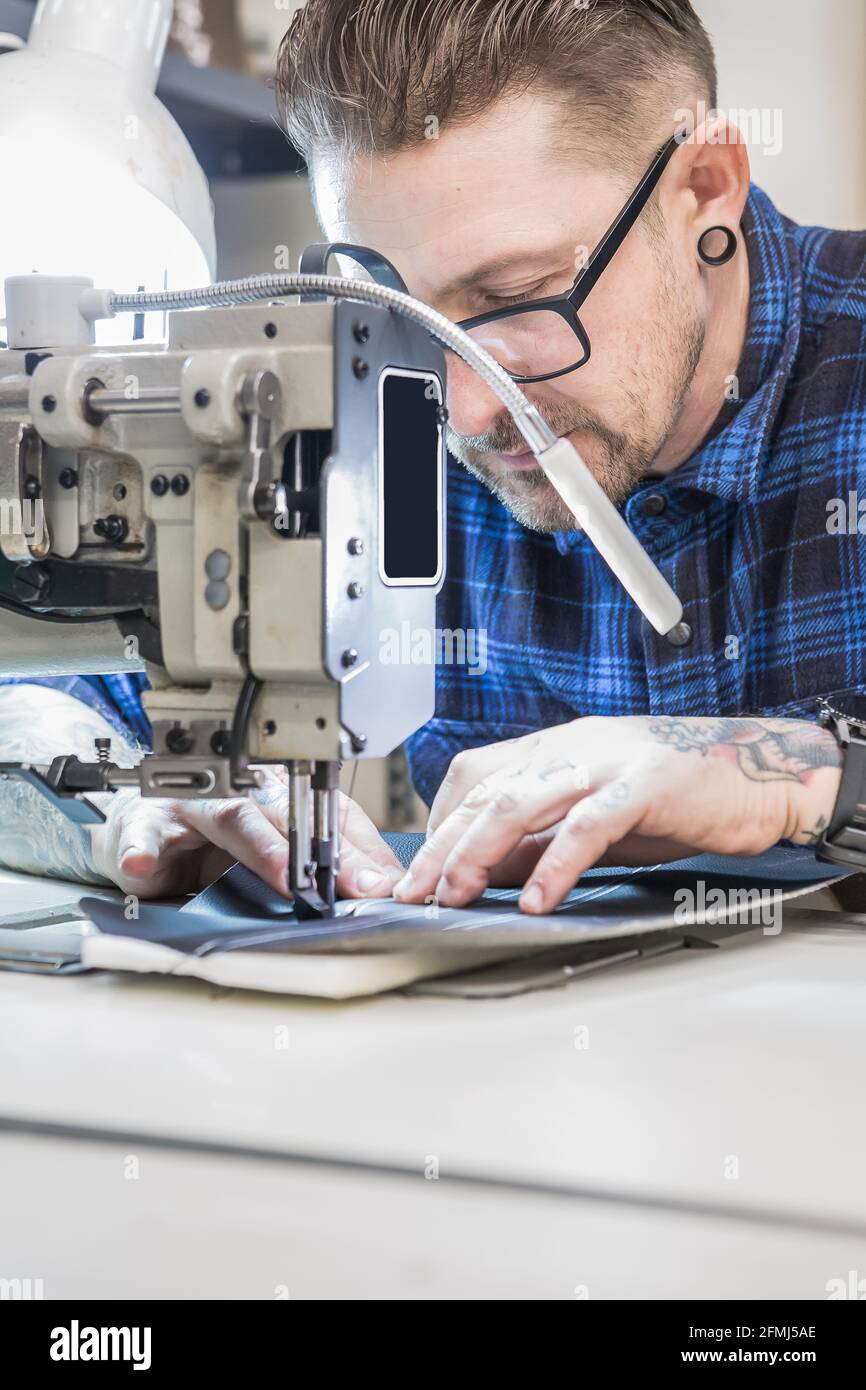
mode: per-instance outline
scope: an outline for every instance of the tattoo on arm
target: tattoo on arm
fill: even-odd
[[[142,754],[131,746],[94,710],[61,691],[27,684],[0,687],[0,760],[45,764],[60,753],[75,753],[84,759],[94,759],[94,737],[112,737],[112,760],[125,767],[135,766]],[[0,865],[12,871],[102,885],[111,883],[95,869],[89,830],[67,819],[28,783],[15,779],[0,779]]]
[[[841,767],[842,753],[832,733],[808,721],[773,719],[729,718],[707,719],[660,717],[650,725],[650,732],[661,741],[683,752],[697,751],[703,756],[721,756],[735,762],[744,776],[753,781],[789,781],[807,785],[815,771],[823,767]]]
[[[807,829],[798,830],[794,838],[794,843],[808,845],[817,845],[823,836],[829,824],[828,818],[824,815],[820,815],[814,825]]]
[[[264,786],[254,789],[251,793],[251,799],[261,807],[269,807],[276,806],[285,807],[288,814],[288,786],[275,782],[267,782]]]

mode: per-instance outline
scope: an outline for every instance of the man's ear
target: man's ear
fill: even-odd
[[[750,188],[750,163],[746,143],[742,134],[736,126],[722,117],[717,117],[697,127],[683,145],[681,157],[673,162],[672,172],[678,183],[678,191],[687,195],[689,203],[688,217],[696,248],[702,235],[711,228],[721,226],[737,232]]]

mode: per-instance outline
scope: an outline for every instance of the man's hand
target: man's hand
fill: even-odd
[[[432,895],[444,906],[461,906],[475,899],[492,883],[525,884],[519,906],[529,913],[547,913],[567,895],[585,870],[601,862],[637,865],[664,862],[705,851],[726,854],[757,854],[783,839],[815,844],[829,821],[839,788],[841,755],[833,735],[816,725],[801,720],[649,717],[585,718],[518,739],[457,755],[430,811],[429,839],[394,892],[399,901],[420,902]]]
[[[126,892],[145,898],[193,893],[211,882],[237,860],[255,872],[277,892],[287,895],[288,847],[286,835],[289,792],[284,779],[275,768],[267,768],[265,784],[250,796],[221,800],[171,800],[143,798],[136,792],[120,792],[93,798],[107,816],[107,821],[92,830],[92,852],[96,869]],[[339,804],[341,839],[338,891],[342,897],[386,897],[403,873],[400,863],[358,805],[341,793]]]

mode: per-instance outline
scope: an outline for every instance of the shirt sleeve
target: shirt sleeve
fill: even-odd
[[[66,692],[98,712],[119,733],[149,751],[152,746],[152,731],[143,707],[141,698],[143,691],[151,688],[145,673],[136,672],[128,674],[99,676],[20,677],[0,679],[0,685],[21,684],[39,685]]]

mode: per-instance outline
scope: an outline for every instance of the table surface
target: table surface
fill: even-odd
[[[262,1164],[264,1151],[324,1177],[344,1196],[358,1180],[387,1174],[452,1179],[452,1192],[484,1189],[517,1213],[521,1199],[574,1200],[615,1220],[723,1223],[727,1232],[753,1228],[761,1251],[784,1235],[781,1269],[801,1243],[842,1241],[849,1260],[866,1253],[866,1117],[862,1101],[866,1045],[866,919],[809,910],[810,898],[786,910],[780,936],[749,933],[712,950],[686,952],[578,978],[567,987],[498,1000],[474,1001],[392,995],[345,1004],[216,990],[200,982],[107,973],[48,978],[0,972],[0,1121],[10,1142],[69,1142],[142,1144],[166,1154]],[[0,873],[0,903],[4,914],[67,902],[77,896],[75,887]],[[722,1287],[708,1275],[707,1296]]]

